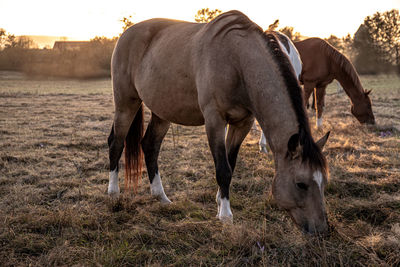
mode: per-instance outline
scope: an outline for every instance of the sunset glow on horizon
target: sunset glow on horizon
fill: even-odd
[[[147,1],[125,0],[104,1],[80,1],[74,0],[62,2],[46,0],[30,1],[0,0],[0,9],[3,13],[0,17],[0,28],[4,28],[7,32],[17,35],[35,35],[64,36],[76,39],[86,40],[98,36],[114,37],[120,35],[122,27],[121,18],[131,15],[134,23],[156,17],[161,17],[192,21],[197,11],[202,8],[219,9],[224,12],[234,9],[240,10],[256,23],[265,28],[276,20],[280,20],[279,28],[287,26],[294,27],[295,31],[307,36],[328,37],[332,34],[341,37],[349,33],[353,35],[366,16],[400,7],[400,0],[362,1],[347,1],[343,0],[326,2],[314,0],[302,1],[247,1],[225,0],[185,1],[177,0],[165,1],[151,0]]]

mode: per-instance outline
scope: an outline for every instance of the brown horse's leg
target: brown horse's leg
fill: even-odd
[[[204,111],[203,112],[205,120],[206,131],[211,152],[212,153],[216,170],[216,178],[219,188],[217,195],[218,213],[218,218],[224,222],[232,222],[233,216],[230,208],[229,195],[229,188],[232,175],[232,171],[228,160],[225,142],[225,130],[226,122],[220,115],[216,108],[209,108]]]
[[[308,102],[311,95],[314,89],[315,85],[312,83],[305,82],[304,85],[303,89],[304,93],[303,95],[304,97],[304,103],[306,106],[307,109],[309,106],[309,102]]]
[[[321,86],[316,88],[315,96],[316,102],[316,116],[317,120],[316,123],[317,128],[322,126],[322,115],[324,107],[324,102],[326,91],[326,86]]]
[[[145,156],[145,160],[147,168],[148,175],[150,180],[151,194],[156,197],[160,199],[161,203],[169,203],[171,202],[165,194],[163,187],[158,169],[158,157],[162,141],[168,131],[170,124],[170,122],[163,120],[157,116],[153,113],[144,137],[142,141],[142,148]]]

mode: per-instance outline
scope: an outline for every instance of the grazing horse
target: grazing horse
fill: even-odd
[[[342,54],[328,43],[320,38],[311,38],[301,41],[295,42],[295,46],[300,54],[303,65],[300,81],[304,86],[304,93],[305,103],[307,103],[311,93],[315,90],[317,127],[322,126],[322,116],[324,104],[324,99],[327,85],[335,79],[339,81],[344,90],[351,100],[351,112],[357,119],[361,123],[375,124],[375,119],[372,111],[371,102],[369,95],[370,91],[365,91],[362,86],[356,70],[348,59]]]
[[[302,62],[299,54],[295,46],[291,40],[284,34],[276,31],[272,32],[271,33],[275,34],[281,47],[282,51],[286,54],[289,59],[291,64],[294,69],[295,73],[297,79],[300,79],[300,77],[302,69]],[[267,142],[265,136],[263,132],[261,132],[259,143],[260,152],[265,153],[267,153]]]
[[[162,141],[167,132],[171,122],[188,126],[205,125],[209,145],[215,164],[217,182],[219,187],[216,198],[218,209],[218,218],[222,221],[233,221],[229,198],[229,188],[240,146],[256,118],[265,134],[274,156],[275,172],[272,192],[278,205],[289,212],[296,225],[307,233],[324,233],[328,228],[324,199],[324,187],[327,182],[328,168],[321,150],[327,139],[328,134],[317,142],[313,142],[304,106],[300,88],[289,61],[282,51],[274,35],[265,32],[240,11],[230,11],[219,16],[208,24],[201,24],[165,19],[153,19],[136,24],[123,33],[117,43],[112,58],[112,76],[115,110],[113,126],[108,140],[109,146],[110,172],[108,191],[110,195],[119,194],[118,175],[118,163],[125,146],[125,180],[132,184],[141,173],[141,155],[143,151],[150,183],[151,194],[164,203],[170,202],[163,189],[157,161]],[[151,111],[151,119],[143,138],[143,102]],[[225,127],[228,123],[229,128],[225,139]]]

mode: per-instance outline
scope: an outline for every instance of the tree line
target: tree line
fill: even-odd
[[[325,39],[328,42],[342,53],[349,57],[355,66],[359,73],[364,74],[392,73],[395,72],[400,74],[400,19],[399,10],[394,9],[383,13],[379,12],[365,18],[363,22],[353,36],[349,34],[343,38],[339,38],[333,35]],[[295,32],[293,27],[287,26],[279,29],[279,19],[276,19],[273,23],[268,26],[268,30],[277,30],[287,35],[294,42],[299,41],[306,38],[298,32]],[[213,10],[203,9],[198,11],[195,17],[195,22],[208,22],[223,12],[217,9]]]
[[[118,38],[95,37],[89,41],[87,46],[79,50],[73,51],[55,51],[51,49],[38,49],[36,44],[29,38],[24,36],[17,37],[13,34],[7,33],[5,29],[0,28],[0,70],[9,70],[22,71],[28,74],[48,76],[60,76],[85,78],[109,76],[111,54]],[[348,57],[349,57],[360,74],[396,73],[400,74],[400,19],[399,10],[394,9],[386,12],[377,12],[371,16],[367,16],[353,36],[349,34],[342,38],[332,35],[325,40]],[[279,18],[272,23],[268,26],[268,30],[277,30],[285,34],[294,42],[307,38],[289,26],[279,28]],[[222,10],[205,8],[198,11],[194,17],[194,21],[200,23],[207,23],[222,13]],[[121,18],[122,32],[134,24],[131,16]]]

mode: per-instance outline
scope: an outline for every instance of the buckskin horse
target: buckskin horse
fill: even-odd
[[[201,24],[165,19],[154,19],[136,24],[123,33],[117,43],[112,56],[112,78],[115,110],[113,126],[108,139],[109,148],[110,170],[108,191],[110,195],[119,194],[118,162],[125,147],[125,180],[134,185],[141,173],[142,156],[143,152],[150,183],[151,194],[163,203],[170,202],[163,189],[157,162],[161,144],[171,122],[184,125],[205,125],[209,145],[215,164],[217,182],[219,187],[216,198],[219,219],[224,222],[231,222],[233,218],[229,200],[229,188],[240,146],[256,118],[265,134],[274,156],[275,170],[272,192],[278,205],[288,211],[295,224],[307,233],[325,233],[328,228],[324,199],[324,189],[328,176],[328,166],[321,151],[329,133],[315,143],[312,138],[304,106],[300,87],[288,59],[281,50],[275,35],[266,33],[246,16],[238,11],[230,11],[219,16],[208,24]],[[151,110],[151,118],[143,137],[143,103]],[[225,139],[225,127],[229,123],[228,133]]]
[[[327,42],[319,38],[310,38],[294,43],[300,55],[303,65],[300,81],[304,86],[304,93],[305,103],[307,103],[310,96],[313,91],[315,96],[316,122],[317,127],[322,126],[322,116],[324,105],[324,99],[326,92],[326,87],[335,79],[340,83],[344,90],[351,100],[351,112],[357,119],[360,123],[375,124],[375,119],[372,110],[371,101],[369,97],[370,91],[366,91],[361,84],[358,74],[354,67],[348,59],[336,49]]]

